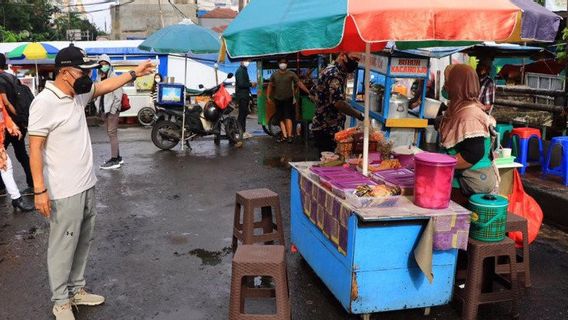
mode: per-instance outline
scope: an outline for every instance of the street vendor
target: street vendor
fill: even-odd
[[[491,114],[495,100],[496,88],[493,79],[491,79],[490,74],[492,66],[492,60],[487,57],[482,57],[477,65],[476,71],[479,78],[480,84],[480,88],[479,99],[480,103],[484,106],[484,110],[488,113]]]
[[[497,189],[498,175],[494,165],[491,150],[491,138],[490,127],[495,125],[495,120],[484,112],[484,107],[478,99],[480,88],[478,76],[472,67],[462,64],[448,66],[446,70],[446,80],[444,87],[450,100],[448,109],[445,114],[440,126],[441,144],[445,149],[447,153],[457,158],[456,172],[454,176],[452,199],[462,205],[467,204],[467,198],[473,194],[482,193],[492,193]]]
[[[329,65],[321,72],[316,84],[312,89],[311,92],[316,104],[316,109],[312,124],[312,130],[316,146],[320,152],[327,151],[335,151],[336,145],[334,138],[335,134],[343,129],[347,115],[356,118],[361,121],[364,119],[363,114],[352,108],[346,100],[345,90],[347,78],[349,74],[357,70],[359,58],[359,54],[343,52],[337,55],[334,63]]]

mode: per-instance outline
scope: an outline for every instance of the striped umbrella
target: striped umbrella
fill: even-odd
[[[306,51],[310,53],[341,51],[364,51],[367,43],[371,44],[371,51],[381,50],[385,46],[387,41],[414,42],[413,47],[453,45],[455,41],[470,43],[486,41],[516,42],[537,41],[553,41],[557,33],[561,18],[543,7],[530,0],[381,0],[253,0],[236,18],[228,27],[223,34],[227,52],[232,58],[249,57]]]
[[[552,41],[558,30],[561,18],[529,0],[339,0],[252,0],[234,20],[223,33],[223,46],[231,58],[254,57],[298,52],[313,53],[347,51],[367,52],[365,57],[369,57],[371,51],[383,50],[388,41],[413,42],[415,46],[438,46],[460,42],[503,41],[518,42],[528,40]],[[369,121],[364,121],[363,173],[367,175]],[[369,119],[369,63],[365,63],[365,118]]]
[[[24,44],[17,47],[6,54],[7,58],[15,60],[24,59],[33,60],[50,59],[54,58],[59,50],[51,45],[44,43],[34,42]]]
[[[53,46],[45,43],[33,42],[21,45],[15,48],[6,54],[7,58],[13,60],[28,60],[33,61],[35,65],[36,75],[36,91],[39,84],[38,64],[38,60],[49,59],[53,59],[56,55],[59,50]]]

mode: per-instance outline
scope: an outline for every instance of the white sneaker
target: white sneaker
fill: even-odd
[[[66,303],[66,304],[59,305],[55,304],[52,310],[52,311],[57,320],[76,320],[72,311],[72,307],[70,303]]]
[[[79,305],[96,306],[104,303],[106,299],[102,296],[90,293],[89,293],[83,288],[81,288],[78,292],[73,295],[72,300],[71,300],[74,305]]]
[[[243,135],[243,139],[248,139],[253,137],[253,135],[248,132],[244,132]]]

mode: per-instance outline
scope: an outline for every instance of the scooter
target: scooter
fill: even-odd
[[[214,102],[213,97],[215,93],[219,91],[221,84],[217,86],[194,93],[186,95],[186,101],[184,107],[175,107],[157,104],[151,136],[152,142],[159,148],[163,150],[169,150],[175,147],[182,139],[182,132],[183,112],[185,112],[185,123],[184,142],[189,149],[191,149],[189,142],[201,137],[213,135],[215,144],[220,144],[220,139],[227,139],[230,144],[240,147],[243,142],[243,132],[236,118],[230,115],[234,108],[232,102],[223,110]],[[202,108],[199,104],[190,104],[190,98],[197,96],[206,96],[211,98]],[[227,79],[231,79],[233,75],[231,72]],[[203,89],[202,84],[199,89]]]

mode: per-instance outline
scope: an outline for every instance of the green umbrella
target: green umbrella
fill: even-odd
[[[190,19],[185,19],[180,23],[166,27],[154,33],[138,46],[140,50],[153,51],[161,53],[179,53],[184,54],[191,53],[196,54],[211,53],[215,53],[219,52],[220,46],[219,38],[217,34],[210,30],[195,24]]]
[[[184,86],[187,81],[187,55],[190,53],[195,54],[218,53],[220,49],[220,40],[217,34],[210,30],[195,24],[189,19],[185,19],[178,24],[168,26],[152,34],[137,47],[142,50],[151,51],[162,53],[180,53],[185,55]],[[184,146],[185,130],[185,111],[182,117],[182,130],[181,149],[183,150]]]

